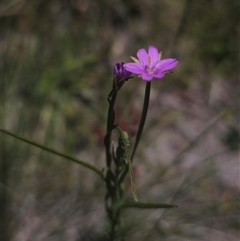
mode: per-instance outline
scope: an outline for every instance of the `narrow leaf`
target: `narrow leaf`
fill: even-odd
[[[129,141],[127,132],[125,132],[118,126],[116,126],[116,128],[119,132],[120,136],[122,139],[124,147],[125,153],[125,161],[128,166],[129,174],[130,176],[131,188],[134,200],[137,202],[138,202],[138,200],[135,186],[134,181],[132,165],[130,160],[129,149]]]
[[[123,206],[123,208],[135,208],[146,209],[150,209],[167,208],[174,208],[178,207],[177,205],[173,205],[161,203],[157,204],[153,203],[146,203],[136,202],[132,203],[128,202],[130,203],[125,203]]]
[[[135,186],[134,182],[133,171],[132,167],[132,163],[129,161],[128,163],[129,171],[131,186],[133,197],[136,202],[138,202],[138,200]]]
[[[88,163],[78,159],[69,155],[58,151],[52,148],[48,147],[36,142],[21,136],[15,134],[8,131],[4,129],[0,128],[0,131],[13,137],[35,146],[39,148],[54,154],[62,157],[69,160],[79,164],[93,171],[99,175],[103,180],[105,180],[104,176],[101,170],[98,169],[94,166]]]

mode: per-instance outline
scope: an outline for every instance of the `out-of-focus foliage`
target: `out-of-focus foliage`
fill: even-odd
[[[179,59],[179,65],[173,74],[160,81],[154,81],[149,113],[142,142],[134,162],[136,185],[140,198],[146,201],[178,203],[179,208],[169,211],[128,210],[124,215],[126,236],[128,240],[174,240],[236,240],[238,235],[238,200],[239,186],[238,181],[239,121],[237,117],[239,105],[238,89],[239,51],[238,35],[239,31],[239,4],[237,0],[226,1],[222,0],[166,0],[160,1],[138,0],[101,0],[97,1],[83,0],[5,0],[1,3],[1,127],[79,157],[102,169],[105,165],[103,142],[107,105],[107,96],[111,89],[112,71],[115,62],[128,61],[130,55],[134,56],[138,49],[153,44],[163,51],[163,58],[173,57]],[[2,173],[1,177],[2,193],[2,240],[64,240],[104,240],[107,224],[103,202],[105,187],[94,174],[76,165],[2,134]],[[137,77],[124,84],[119,94],[116,117],[119,125],[128,132],[133,143],[141,110],[144,82]]]

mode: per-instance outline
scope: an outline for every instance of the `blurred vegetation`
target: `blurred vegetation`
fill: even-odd
[[[227,182],[229,176],[237,177],[239,143],[239,50],[239,1],[209,0],[165,0],[159,1],[139,0],[101,0],[97,1],[83,0],[5,0],[1,2],[1,127],[44,144],[78,157],[102,169],[105,164],[103,143],[107,105],[107,96],[111,89],[112,69],[115,62],[128,61],[130,55],[134,56],[137,50],[152,44],[163,50],[163,58],[174,57],[179,60],[179,66],[173,74],[160,81],[154,81],[148,120],[143,141],[135,161],[137,188],[140,197],[146,201],[178,203],[179,208],[170,211],[128,210],[124,215],[126,240],[167,240],[237,240],[239,223],[239,180]],[[107,222],[104,210],[104,186],[94,174],[81,167],[1,133],[1,187],[2,193],[1,240],[44,240],[48,241],[61,240],[105,240]],[[141,109],[144,82],[136,78],[125,84],[121,90],[117,104],[119,124],[129,132],[133,141]],[[190,163],[197,155],[198,162]],[[217,117],[217,122],[209,123]],[[168,157],[173,161],[167,163]]]

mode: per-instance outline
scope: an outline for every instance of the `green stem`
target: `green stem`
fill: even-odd
[[[134,146],[130,160],[133,161],[134,156],[139,143],[144,126],[147,114],[149,102],[151,86],[151,82],[149,80],[147,83],[146,81],[145,95],[143,104],[143,108],[141,117],[138,129]]]
[[[115,89],[112,93],[111,99],[109,101],[109,106],[107,120],[107,126],[106,135],[104,139],[105,148],[106,152],[106,163],[108,168],[110,168],[111,164],[111,133],[114,126],[115,113],[114,112],[114,107],[117,95],[117,91]]]
[[[0,132],[1,130],[2,132],[18,139],[35,146],[39,148],[54,154],[62,157],[66,159],[70,160],[83,166],[95,172],[96,173],[105,181],[105,178],[101,170],[98,169],[94,166],[88,163],[73,157],[69,155],[58,151],[52,148],[47,147],[41,144],[36,142],[20,136],[10,132],[4,129],[0,128]]]
[[[137,133],[136,138],[134,145],[134,146],[130,159],[131,163],[132,162],[137,148],[139,143],[144,126],[147,114],[149,102],[151,86],[151,82],[149,81],[150,82],[146,82],[145,94],[144,99],[142,112],[140,121]],[[120,177],[119,180],[120,184],[123,181],[127,173],[128,169],[126,167],[125,170]]]

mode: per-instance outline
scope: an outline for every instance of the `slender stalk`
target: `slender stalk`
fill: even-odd
[[[113,79],[113,88],[108,97],[109,106],[108,110],[107,119],[107,123],[106,134],[104,140],[106,156],[106,163],[107,169],[106,178],[106,184],[107,192],[105,198],[105,206],[111,225],[109,232],[109,240],[114,241],[112,240],[116,240],[117,232],[117,228],[120,224],[120,213],[118,209],[117,211],[114,207],[118,201],[118,194],[120,186],[117,183],[116,173],[113,172],[111,167],[112,163],[112,158],[111,141],[111,136],[112,132],[115,127],[114,123],[115,119],[115,114],[114,109],[115,103],[117,96],[117,90],[115,84],[115,79]]]
[[[151,86],[151,82],[149,81],[147,82],[146,83],[145,94],[144,99],[142,113],[138,129],[134,146],[130,160],[133,161],[134,156],[139,143],[144,126],[147,114],[149,102]]]
[[[0,128],[0,131],[13,137],[18,139],[35,146],[39,148],[54,154],[62,157],[66,159],[70,160],[83,166],[93,171],[99,175],[104,181],[105,179],[105,178],[101,170],[98,169],[94,166],[88,163],[78,159],[69,155],[58,151],[52,148],[48,147],[45,146],[41,144],[31,140],[24,137],[22,137],[4,129]]]
[[[133,149],[130,159],[131,163],[132,162],[137,148],[139,143],[144,126],[147,114],[149,102],[151,86],[151,82],[146,82],[145,94],[144,99],[142,112],[137,133],[136,138]],[[125,170],[120,177],[119,180],[120,184],[123,181],[127,173],[128,169],[126,167]]]
[[[104,139],[106,154],[106,163],[108,168],[110,168],[111,164],[111,134],[112,130],[114,127],[114,120],[115,118],[114,107],[117,95],[117,91],[113,91],[112,94],[111,98],[109,101],[109,106],[107,120],[107,125],[106,134]]]

